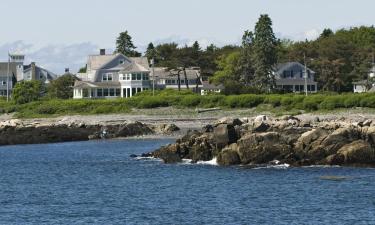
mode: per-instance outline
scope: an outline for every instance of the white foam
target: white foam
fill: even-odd
[[[139,160],[148,160],[157,161],[161,161],[163,160],[158,158],[152,157],[139,157],[141,156],[137,157],[134,159]]]
[[[256,167],[253,169],[286,169],[290,167],[290,165],[285,163],[283,164],[275,165],[271,165]]]
[[[211,160],[209,161],[198,161],[197,164],[203,165],[207,165],[218,166],[217,159],[216,157]]]

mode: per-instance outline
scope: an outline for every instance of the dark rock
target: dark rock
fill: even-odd
[[[218,147],[221,148],[229,144],[233,143],[237,141],[237,137],[236,132],[233,126],[231,125],[223,124],[221,124],[214,128],[214,140]]]
[[[132,154],[128,157],[133,158],[139,157],[135,154]]]
[[[266,123],[262,122],[256,122],[254,125],[253,131],[254,130],[256,132],[266,132],[270,127],[270,125]]]

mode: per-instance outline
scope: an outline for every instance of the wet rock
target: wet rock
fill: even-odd
[[[375,164],[375,152],[374,148],[371,147],[370,144],[362,140],[358,140],[351,143],[345,145],[338,150],[337,155],[345,157],[344,158],[344,164]]]
[[[234,148],[236,147],[229,147],[224,149],[218,154],[217,159],[217,163],[222,166],[226,166],[237,165],[241,163],[241,161],[238,153]]]
[[[254,124],[253,131],[256,132],[266,132],[270,127],[270,125],[264,122],[254,122]]]

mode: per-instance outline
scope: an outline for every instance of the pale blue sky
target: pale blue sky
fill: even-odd
[[[194,40],[198,40],[204,45],[211,42],[218,44],[238,43],[244,30],[253,28],[260,14],[266,13],[270,15],[274,23],[274,31],[280,37],[286,37],[296,40],[316,37],[324,27],[329,27],[335,29],[360,25],[372,25],[375,20],[375,0],[369,0],[235,0],[228,1],[216,0],[150,0],[146,1],[134,0],[63,0],[59,1],[49,0],[20,0],[16,1],[6,0],[1,2],[0,9],[0,19],[2,27],[0,38],[0,51],[8,49],[20,49],[32,56],[46,65],[52,66],[52,62],[40,56],[46,54],[39,51],[47,49],[57,57],[63,54],[67,55],[67,64],[72,60],[71,64],[78,64],[84,61],[82,54],[90,53],[98,48],[113,48],[115,38],[121,30],[128,30],[133,37],[135,43],[141,49],[151,41],[157,42],[174,41],[181,43],[188,43]],[[0,52],[0,59],[5,54]],[[70,51],[66,52],[67,47]]]

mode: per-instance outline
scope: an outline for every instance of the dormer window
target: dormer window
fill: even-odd
[[[120,59],[119,62],[120,65],[124,64],[124,60]]]

